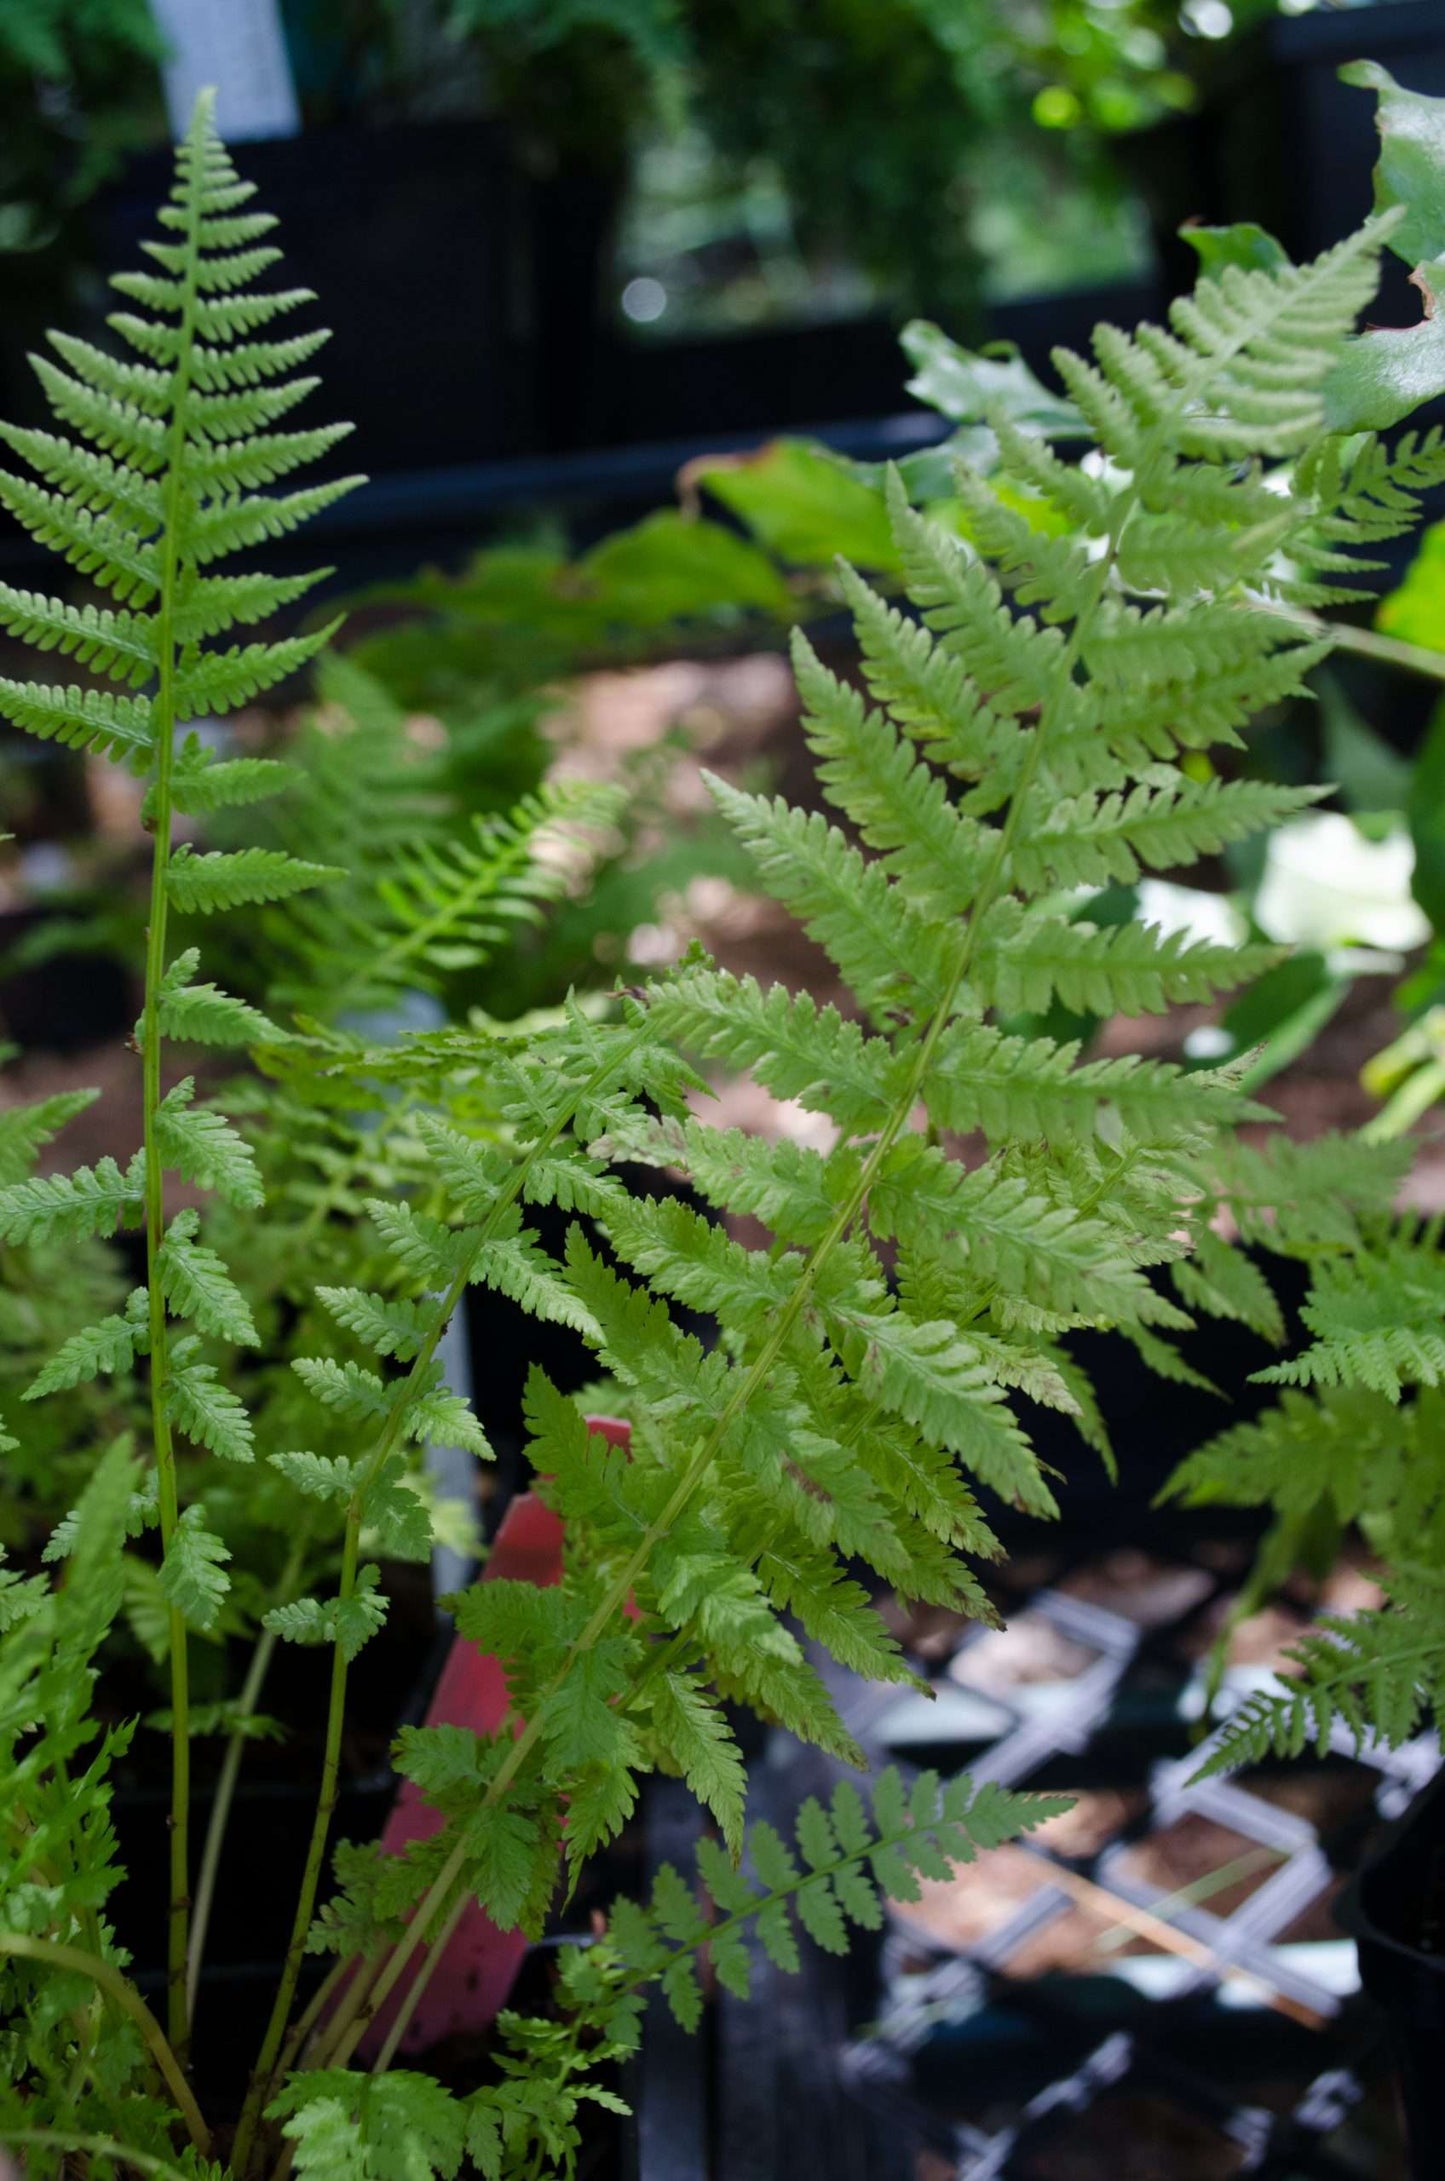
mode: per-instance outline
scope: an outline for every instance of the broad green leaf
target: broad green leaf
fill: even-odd
[[[824,448],[799,440],[782,439],[749,456],[714,464],[698,471],[699,481],[751,529],[765,548],[782,559],[802,566],[829,567],[837,555],[860,567],[898,573],[899,555],[881,496]]]

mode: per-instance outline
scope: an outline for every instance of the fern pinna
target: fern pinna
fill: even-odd
[[[34,362],[56,418],[76,436],[6,427],[3,440],[39,477],[0,476],[0,498],[18,520],[116,603],[81,606],[3,586],[0,619],[13,634],[73,659],[94,678],[90,685],[0,683],[0,712],[28,732],[120,758],[148,782],[144,814],[154,837],[144,1010],[137,1032],[145,1089],[144,1143],[124,1169],[109,1160],[67,1175],[12,1184],[0,1200],[0,1234],[11,1243],[145,1222],[148,1284],[119,1313],[72,1337],[43,1374],[42,1387],[72,1383],[148,1355],[155,1500],[167,1600],[174,1751],[168,2022],[173,2047],[184,2053],[188,1875],[188,1628],[210,1626],[226,1590],[225,1549],[178,1500],[173,1433],[239,1462],[253,1452],[245,1414],[202,1347],[207,1338],[245,1344],[255,1337],[250,1315],[224,1264],[200,1239],[194,1211],[166,1220],[166,1173],[247,1206],[258,1202],[251,1156],[222,1116],[195,1101],[189,1077],[162,1090],[165,1039],[244,1043],[255,1030],[250,1012],[223,992],[196,984],[197,956],[168,951],[169,916],[279,898],[317,883],[325,869],[275,852],[205,853],[172,842],[175,818],[270,794],[284,774],[267,761],[218,761],[184,723],[230,709],[294,672],[324,644],[327,631],[277,642],[221,643],[231,629],[269,619],[317,580],[215,572],[223,560],[292,529],[357,482],[346,478],[282,493],[261,490],[328,453],[348,427],[274,429],[317,382],[296,374],[326,338],[319,331],[279,340],[262,331],[308,297],[255,285],[281,254],[263,241],[275,222],[246,208],[254,188],[238,179],[203,98],[177,158],[175,187],[160,214],[163,238],[146,245],[156,269],[116,277],[127,303],[110,321],[131,355],[123,361],[71,336],[52,336],[57,358]]]

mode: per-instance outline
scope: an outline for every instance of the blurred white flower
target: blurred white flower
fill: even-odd
[[[1403,952],[1424,942],[1430,934],[1429,921],[1409,892],[1415,851],[1403,824],[1396,824],[1379,840],[1367,839],[1346,816],[1335,813],[1310,813],[1277,828],[1268,841],[1263,877],[1254,904],[1255,921],[1272,939],[1325,951],[1348,943]]]
[[[1159,879],[1145,878],[1136,885],[1139,921],[1157,927],[1166,937],[1181,932],[1192,942],[1240,946],[1247,937],[1247,922],[1230,896]]]

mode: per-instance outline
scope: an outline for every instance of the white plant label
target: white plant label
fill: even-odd
[[[151,0],[152,11],[172,54],[163,71],[169,116],[177,136],[187,127],[197,91],[208,84],[218,87],[216,122],[223,140],[241,142],[298,134],[300,115],[277,0]]]

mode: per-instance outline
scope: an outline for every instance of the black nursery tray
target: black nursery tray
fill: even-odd
[[[808,1948],[803,1977],[786,1979],[759,1956],[747,2008],[722,1994],[684,2096],[667,2030],[640,2083],[639,2181],[693,2181],[711,2170],[733,2181],[774,2181],[806,2170],[840,2181],[1284,2181],[1395,2181],[1404,2171],[1379,2023],[1359,1991],[1354,1946],[1335,1921],[1334,1900],[1378,1821],[1396,1815],[1440,1763],[1434,1739],[1357,1751],[1343,1733],[1327,1757],[1197,1783],[1207,1654],[1248,1566],[1248,1545],[1204,1533],[1182,1542],[1177,1522],[1168,1545],[1015,1563],[1002,1634],[933,1616],[903,1630],[935,1701],[827,1669],[839,1708],[875,1765],[936,1769],[1080,1798],[1072,1814],[929,1889],[918,1909],[895,1909],[880,1947],[838,1966]],[[804,1795],[829,1787],[831,1767],[778,1735],[754,1769],[753,1811],[786,1826]],[[1238,1636],[1224,1702],[1258,1685],[1306,1615],[1283,1607],[1252,1616]],[[677,1817],[654,1815],[654,1860],[685,1858]],[[1152,1916],[1192,1943],[1189,1957],[1161,1945]]]

